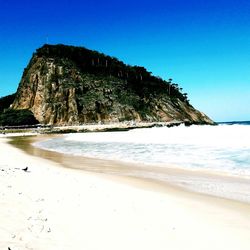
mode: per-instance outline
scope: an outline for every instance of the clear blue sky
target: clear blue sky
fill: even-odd
[[[56,44],[61,43],[86,47],[97,50],[116,57],[131,65],[140,65],[145,67],[154,74],[166,79],[171,78],[188,92],[192,105],[209,115],[214,121],[250,120],[250,0],[244,0],[146,0],[118,0],[108,1],[94,0],[90,1],[70,0],[51,1],[47,0],[39,1],[0,0],[0,97],[15,92],[20,81],[22,73],[34,51],[45,43]]]

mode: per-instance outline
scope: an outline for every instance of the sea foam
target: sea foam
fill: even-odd
[[[124,132],[108,132],[68,134],[58,138],[36,143],[36,146],[49,150],[67,154],[128,162],[139,163],[138,166],[154,165],[162,168],[171,166],[177,168],[194,169],[219,172],[231,176],[236,176],[245,179],[240,181],[223,180],[216,178],[181,176],[176,177],[163,174],[158,172],[154,173],[145,169],[138,174],[136,171],[130,173],[131,176],[139,176],[147,178],[173,182],[178,185],[192,190],[243,201],[250,202],[250,195],[249,191],[250,185],[250,126],[244,125],[220,125],[218,126],[191,126],[189,127],[181,126],[169,128],[165,127],[155,128],[136,129]]]
[[[130,162],[138,162],[143,164],[172,165],[191,168],[211,169],[221,171],[227,171],[239,175],[250,176],[250,126],[238,125],[220,125],[218,126],[194,126],[188,127],[182,126],[170,128],[165,127],[157,128],[136,129],[125,132],[113,132],[70,134],[66,135],[62,138],[58,138],[43,142],[39,142],[37,146],[47,149],[75,155],[90,157],[94,157],[112,160],[118,160]]]

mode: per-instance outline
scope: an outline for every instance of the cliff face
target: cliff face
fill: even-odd
[[[36,119],[43,124],[66,125],[76,125],[84,123],[109,122],[115,122],[127,120],[144,121],[169,121],[176,120],[185,121],[193,123],[213,123],[207,116],[193,108],[189,103],[185,95],[181,94],[177,87],[171,84],[153,76],[142,67],[132,67],[124,64],[116,59],[86,49],[60,45],[45,45],[34,54],[28,66],[24,71],[12,108],[17,109],[29,109],[33,112]]]

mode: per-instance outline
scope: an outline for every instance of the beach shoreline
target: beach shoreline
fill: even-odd
[[[34,153],[25,153],[9,144],[7,138],[0,138],[1,156],[1,192],[2,198],[1,207],[0,249],[25,249],[70,249],[74,248],[87,249],[205,249],[249,249],[250,245],[249,237],[250,227],[250,208],[249,204],[193,193],[175,187],[129,177],[92,173],[75,169],[65,168],[65,162],[72,165],[72,158],[61,155],[60,161],[52,161],[51,155],[43,155],[33,146]],[[91,163],[85,159],[85,164],[94,166],[100,164],[108,164],[100,159]],[[28,171],[24,172],[25,167],[28,167]]]
[[[99,173],[103,173],[110,176],[121,177],[127,177],[142,180],[153,183],[157,183],[163,186],[172,186],[175,188],[190,192],[194,192],[199,194],[228,199],[233,201],[246,203],[250,205],[250,196],[249,198],[250,182],[248,176],[239,176],[219,171],[198,168],[194,169],[177,166],[165,165],[161,167],[157,165],[134,163],[124,161],[110,160],[105,159],[79,156],[52,151],[41,148],[33,145],[40,141],[45,141],[56,137],[60,137],[63,135],[38,135],[40,136],[18,137],[13,137],[10,143],[19,148],[32,155],[52,160],[68,168],[78,169],[90,172]]]
[[[182,125],[189,126],[193,124],[182,121],[174,120],[167,122],[146,122],[140,121],[142,122],[128,121],[121,122],[101,123],[88,124],[76,125],[63,125],[59,126],[36,124],[38,125],[10,126],[0,126],[0,138],[2,134],[3,135],[12,136],[25,135],[52,134],[80,133],[91,132],[97,132],[120,131],[126,131],[134,129],[142,128],[163,127],[172,127]],[[217,125],[215,124],[208,124],[211,125]]]

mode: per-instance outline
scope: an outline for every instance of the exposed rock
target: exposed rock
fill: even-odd
[[[213,123],[206,115],[193,108],[189,103],[185,96],[175,87],[169,83],[153,76],[142,67],[132,67],[124,64],[116,59],[82,48],[60,45],[45,45],[34,54],[28,66],[24,71],[12,108],[17,109],[30,109],[38,121],[43,124],[64,125],[76,125],[84,123],[111,122],[117,122],[126,120],[145,121],[170,121],[175,120],[184,121],[192,123]],[[169,89],[171,87],[171,95]]]

